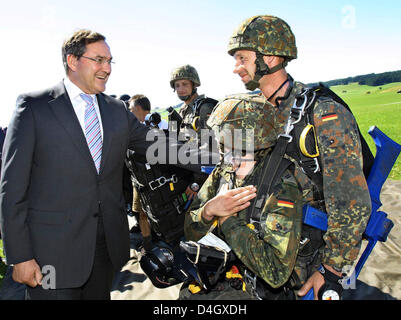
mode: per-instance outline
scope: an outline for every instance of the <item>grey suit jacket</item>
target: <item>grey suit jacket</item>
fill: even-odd
[[[122,190],[122,178],[124,159],[128,147],[143,155],[149,144],[145,140],[148,129],[143,125],[127,110],[122,102],[103,94],[97,95],[103,126],[103,146],[100,172],[98,176],[84,135],[62,81],[56,86],[47,90],[19,96],[16,108],[11,120],[5,140],[0,191],[0,222],[7,262],[14,264],[35,258],[41,268],[47,264],[56,268],[56,288],[71,288],[81,286],[88,279],[91,269],[94,255],[98,215],[103,217],[107,246],[111,260],[116,269],[121,268],[129,258],[129,231]]]

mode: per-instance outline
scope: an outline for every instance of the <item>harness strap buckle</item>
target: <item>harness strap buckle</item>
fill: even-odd
[[[178,181],[178,177],[174,174],[169,178],[167,179],[166,177],[162,176],[156,179],[149,182],[148,184],[152,191],[164,185],[168,182],[177,183]],[[157,183],[157,185],[153,185],[156,183]]]
[[[257,277],[247,269],[245,269],[244,272],[244,280],[246,284],[246,286],[249,286],[250,288],[251,294],[259,300],[263,300],[262,299],[257,292],[256,288],[257,284]]]
[[[318,162],[318,158],[316,157],[311,160],[312,161],[307,161],[309,163],[306,163],[306,161],[302,161],[302,160],[300,161],[301,165],[301,170],[306,174],[308,174],[309,173],[305,171],[304,166],[308,168],[310,170],[314,172],[312,173],[316,173],[320,171],[320,167]],[[312,164],[309,162],[313,161],[313,163]]]
[[[286,132],[285,134],[280,134],[279,133],[278,138],[282,137],[288,139],[288,142],[286,143],[291,143],[293,139],[293,138],[289,133],[292,131],[293,127],[292,125],[292,128],[289,130],[286,129]],[[287,131],[288,131],[290,132],[287,133]]]

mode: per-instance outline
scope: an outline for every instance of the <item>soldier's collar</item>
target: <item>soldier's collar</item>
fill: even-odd
[[[200,100],[204,99],[205,97],[205,96],[203,93],[202,95],[198,95],[198,97],[192,101],[192,102],[187,105],[190,106],[191,106],[198,102]]]
[[[288,86],[284,95],[285,96],[278,97],[276,98],[277,106],[278,109],[283,109],[285,105],[286,100],[289,98],[292,91],[297,86],[294,86],[294,79],[290,76],[292,75],[288,74],[289,86]]]

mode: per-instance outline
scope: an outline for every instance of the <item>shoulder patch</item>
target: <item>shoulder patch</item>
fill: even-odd
[[[323,114],[321,118],[323,122],[328,122],[326,121],[334,120],[338,119],[338,117],[336,113],[326,113],[328,114]]]
[[[290,208],[294,208],[294,202],[289,200],[283,199],[277,199],[277,206]]]

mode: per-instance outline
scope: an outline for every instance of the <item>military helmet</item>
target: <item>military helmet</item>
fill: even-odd
[[[190,65],[184,65],[173,70],[171,74],[170,84],[173,89],[175,89],[174,86],[174,82],[178,80],[189,80],[193,82],[194,83],[194,87],[197,87],[201,85],[200,80],[197,72],[195,68]]]
[[[277,17],[268,15],[259,15],[247,19],[241,23],[239,27],[234,32],[229,41],[228,53],[233,56],[236,50],[250,50],[258,52],[264,55],[270,55],[286,57],[288,61],[297,58],[297,49],[294,35],[291,30],[290,26],[283,20]]]
[[[219,144],[225,148],[244,151],[255,151],[268,148],[274,145],[277,138],[277,134],[275,128],[275,115],[273,107],[266,108],[264,98],[259,95],[236,95],[228,97],[218,104],[206,123],[213,129]]]

